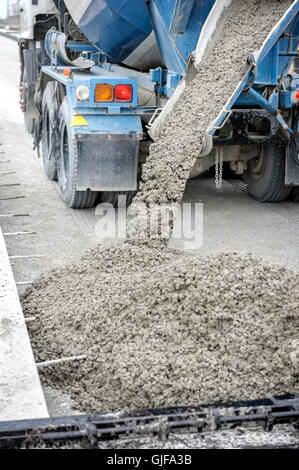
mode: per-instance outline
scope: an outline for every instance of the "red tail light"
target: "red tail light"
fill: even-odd
[[[296,91],[295,94],[295,101],[297,102],[299,99],[299,91]]]
[[[122,102],[128,102],[132,101],[133,91],[133,90],[131,85],[116,85],[115,88],[115,101]]]

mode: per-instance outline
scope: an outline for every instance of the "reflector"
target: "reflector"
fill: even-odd
[[[76,96],[79,101],[87,101],[89,100],[90,92],[89,87],[85,85],[80,85],[76,90]]]
[[[118,101],[124,102],[128,102],[132,101],[133,90],[131,85],[116,85],[115,88],[115,100]]]
[[[64,68],[63,70],[63,74],[68,77],[72,76],[71,75],[71,69],[69,68]]]

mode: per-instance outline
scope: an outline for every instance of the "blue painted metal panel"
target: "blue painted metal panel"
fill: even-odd
[[[149,0],[149,10],[161,54],[164,64],[168,69],[180,74],[184,75],[187,65],[188,57],[195,49],[203,26],[207,17],[216,0],[192,0],[188,1],[182,0]]]
[[[101,115],[96,115],[84,114],[84,109],[82,114],[89,126],[77,126],[72,128],[72,133],[75,135],[93,135],[97,134],[98,136],[105,135],[118,135],[116,136],[125,135],[136,136],[135,139],[140,141],[143,137],[143,130],[141,120],[139,116]]]
[[[116,74],[112,75],[108,73],[107,74],[86,73],[78,71],[76,68],[69,67],[72,71],[72,75],[70,78],[65,76],[63,73],[64,67],[58,67],[54,69],[49,66],[43,66],[42,71],[56,80],[66,85],[68,96],[75,109],[81,110],[85,108],[89,109],[92,108],[108,108],[108,111],[112,113],[115,108],[119,113],[121,108],[127,108],[132,109],[138,107],[138,87],[137,80],[135,79],[124,77]],[[133,90],[133,97],[131,102],[96,102],[94,98],[95,92],[95,86],[98,84],[110,84],[114,86],[124,84],[131,85]],[[90,91],[89,101],[83,102],[77,101],[75,92],[77,87],[81,85],[85,85],[89,87]]]
[[[278,68],[278,43],[276,43],[265,57],[258,66],[257,71],[257,76],[255,81],[255,85],[258,86],[272,85],[274,86],[278,85],[278,75],[279,77]]]
[[[147,10],[145,1],[135,0],[92,0],[78,24],[80,28],[89,40],[112,59],[121,62],[133,52],[146,38],[152,32],[152,27]]]
[[[141,140],[143,137],[143,129],[140,116],[141,112],[134,114],[135,110],[138,109],[137,86],[137,80],[115,75],[115,76],[91,73],[83,73],[74,68],[71,77],[68,77],[63,74],[64,67],[59,67],[55,70],[48,66],[44,66],[41,71],[46,74],[65,85],[68,98],[70,121],[74,115],[82,115],[89,125],[72,127],[72,133],[75,135],[102,134],[117,135],[133,135],[136,140]],[[128,84],[132,86],[133,90],[133,99],[131,103],[108,102],[99,103],[94,101],[95,89],[95,85],[104,83],[115,86],[119,84]],[[89,101],[83,102],[78,101],[76,97],[76,88],[82,85],[87,85],[90,89],[90,96]]]

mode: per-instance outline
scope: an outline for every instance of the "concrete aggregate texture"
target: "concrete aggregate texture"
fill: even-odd
[[[83,412],[124,410],[207,403],[280,395],[297,390],[296,369],[290,358],[292,343],[298,334],[299,276],[284,268],[268,264],[249,255],[227,254],[197,257],[171,253],[158,246],[132,246],[128,245],[91,250],[78,263],[55,270],[41,277],[27,290],[22,299],[24,314],[36,316],[37,320],[28,326],[37,361],[86,353],[89,357],[84,361],[48,368],[42,374],[42,380],[48,385],[68,392]]]

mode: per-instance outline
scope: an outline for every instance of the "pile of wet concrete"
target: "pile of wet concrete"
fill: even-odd
[[[78,263],[58,269],[44,275],[27,290],[22,300],[25,315],[37,317],[35,322],[29,323],[31,340],[36,360],[40,361],[87,354],[87,360],[45,368],[42,373],[44,383],[69,393],[83,412],[95,412],[196,404],[255,398],[293,392],[296,387],[296,369],[290,358],[292,342],[298,334],[299,288],[299,276],[281,267],[270,265],[249,255],[227,254],[197,257],[167,252],[163,246],[135,245],[126,244],[91,250]]]

